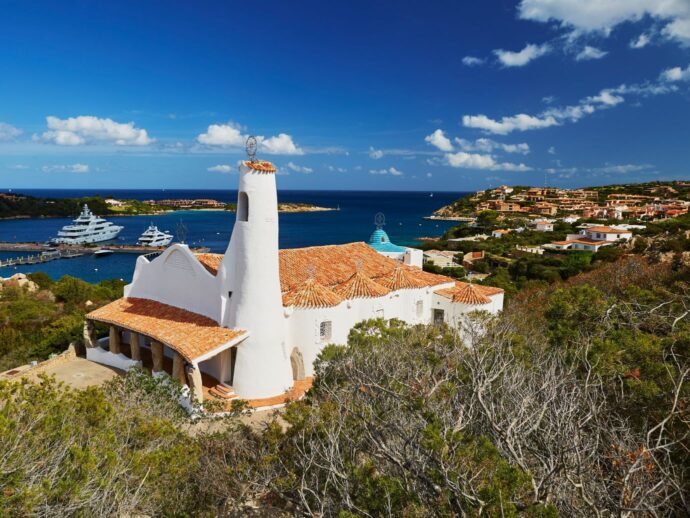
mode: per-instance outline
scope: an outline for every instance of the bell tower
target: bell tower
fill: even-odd
[[[247,142],[248,159],[239,165],[239,184],[236,217],[229,245],[220,267],[218,276],[220,284],[223,308],[221,325],[249,330],[250,336],[238,346],[234,367],[233,386],[238,396],[248,399],[264,398],[281,394],[293,386],[289,351],[287,351],[279,273],[278,238],[279,229],[275,167],[272,163],[255,159],[256,139],[250,136]]]

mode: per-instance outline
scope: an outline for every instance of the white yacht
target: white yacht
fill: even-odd
[[[159,247],[166,246],[173,240],[173,235],[168,232],[160,231],[157,226],[150,225],[144,233],[140,237],[137,244],[141,246]]]
[[[85,203],[81,213],[77,219],[73,220],[73,224],[64,226],[58,233],[57,237],[52,239],[51,242],[57,244],[83,244],[100,242],[115,239],[124,228],[107,221],[93,214]]]

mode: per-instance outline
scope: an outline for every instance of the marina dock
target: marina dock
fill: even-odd
[[[28,255],[0,260],[0,267],[9,267],[21,265],[31,265],[44,263],[62,259],[70,259],[87,255],[91,255],[101,248],[97,246],[71,245],[62,244],[51,247],[43,243],[22,243],[0,242],[0,252],[28,253]],[[102,248],[106,248],[114,253],[121,253],[145,255],[161,253],[167,247],[151,247],[135,245],[104,245]],[[196,253],[206,253],[210,249],[204,248],[193,248],[192,251]]]

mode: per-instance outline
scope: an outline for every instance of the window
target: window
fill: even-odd
[[[320,323],[319,334],[321,341],[327,341],[331,339],[332,331],[332,321],[324,321]]]
[[[422,302],[421,300],[416,302],[416,315],[418,318],[422,317],[423,313],[423,300]]]
[[[433,312],[433,321],[435,325],[442,325],[444,322],[444,310],[440,309],[434,309]]]
[[[377,309],[375,312],[377,320],[378,319],[383,319],[384,317],[384,310],[382,309]]]
[[[238,196],[237,219],[244,222],[248,221],[249,211],[249,201],[247,193],[241,191]]]

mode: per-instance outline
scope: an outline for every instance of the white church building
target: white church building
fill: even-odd
[[[380,252],[365,242],[280,250],[275,166],[266,161],[241,162],[236,219],[226,254],[195,254],[184,244],[174,244],[150,262],[144,255],[138,258],[132,282],[124,288],[124,297],[87,314],[84,333],[88,359],[125,370],[135,365],[151,366],[155,376],[166,373],[188,386],[195,401],[245,399],[254,407],[269,407],[299,396],[310,386],[315,358],[327,344],[346,344],[349,331],[358,322],[372,318],[399,319],[411,324],[445,323],[457,327],[462,315],[477,309],[497,314],[503,307],[503,289],[464,283],[445,276],[428,273],[413,265],[417,260],[415,251],[394,250],[386,244]],[[96,324],[108,325],[109,336],[98,341]]]

